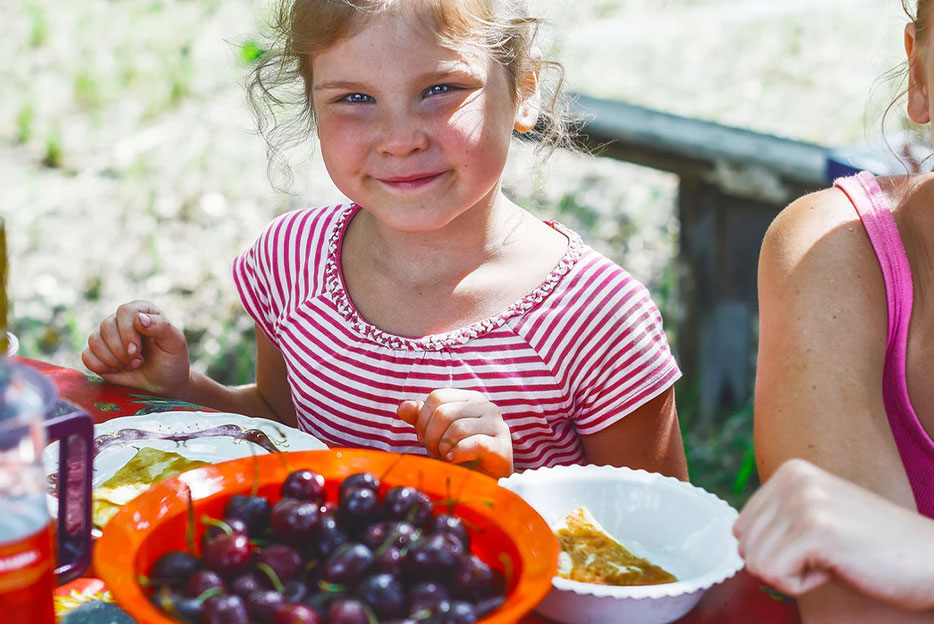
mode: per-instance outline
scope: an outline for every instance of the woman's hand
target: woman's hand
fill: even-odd
[[[189,383],[190,370],[188,347],[184,336],[178,328],[171,324],[155,305],[146,301],[133,301],[119,306],[116,313],[103,320],[99,328],[88,337],[88,348],[83,351],[82,360],[89,370],[100,375],[108,382],[143,389],[161,395],[184,399]]]
[[[902,609],[920,611],[934,608],[934,522],[800,459],[793,459],[784,463],[748,502],[732,529],[739,540],[739,550],[750,572],[781,591],[796,596],[809,592],[834,576],[848,583],[862,594]]]
[[[452,388],[434,390],[424,402],[413,400],[402,401],[397,410],[398,417],[414,426],[419,440],[427,449],[429,456],[458,464],[470,462],[475,462],[479,470],[495,478],[507,476],[513,472],[513,452],[510,431],[497,406],[479,392]]]

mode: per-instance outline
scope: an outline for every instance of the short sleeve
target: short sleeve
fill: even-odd
[[[270,342],[278,348],[277,327],[278,312],[272,298],[270,285],[275,282],[275,277],[270,273],[268,258],[265,254],[268,235],[268,229],[253,244],[234,260],[232,271],[235,284],[243,307]]]
[[[586,339],[579,344],[574,420],[576,429],[580,435],[590,435],[607,428],[669,388],[682,375],[671,352],[663,327],[662,318],[647,289],[617,266],[616,273],[590,305],[589,331],[581,333]]]

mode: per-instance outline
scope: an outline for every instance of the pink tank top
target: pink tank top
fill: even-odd
[[[887,344],[883,378],[883,398],[888,420],[920,514],[934,518],[934,443],[922,427],[910,401],[906,380],[906,364],[907,338],[913,303],[913,287],[909,262],[891,210],[892,206],[872,174],[863,172],[853,176],[836,180],[834,185],[846,194],[858,213],[877,256],[883,275],[887,299],[888,321]]]

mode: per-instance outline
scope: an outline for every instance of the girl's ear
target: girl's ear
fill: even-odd
[[[905,49],[908,60],[908,93],[907,112],[910,119],[916,123],[923,124],[931,121],[928,93],[927,76],[925,64],[925,51],[917,39],[915,24],[910,23],[905,26]]]
[[[524,133],[531,131],[535,126],[538,119],[541,106],[541,97],[539,89],[539,78],[542,62],[541,50],[534,48],[529,52],[529,61],[518,81],[518,89],[520,100],[518,105],[514,127],[517,132]]]

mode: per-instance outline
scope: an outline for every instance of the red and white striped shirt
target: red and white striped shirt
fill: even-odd
[[[244,308],[284,357],[299,427],[331,446],[369,447],[397,452],[425,454],[412,427],[396,416],[396,408],[403,399],[423,399],[434,389],[450,387],[479,391],[498,406],[512,433],[515,470],[586,462],[579,436],[598,433],[670,387],[681,375],[664,336],[660,314],[643,285],[610,260],[582,243],[580,236],[555,222],[548,223],[568,237],[570,244],[556,267],[538,288],[496,316],[446,333],[411,339],[385,332],[363,320],[346,293],[339,263],[341,241],[347,224],[359,207],[353,204],[292,211],[273,220],[252,246],[234,261],[233,274]]]

